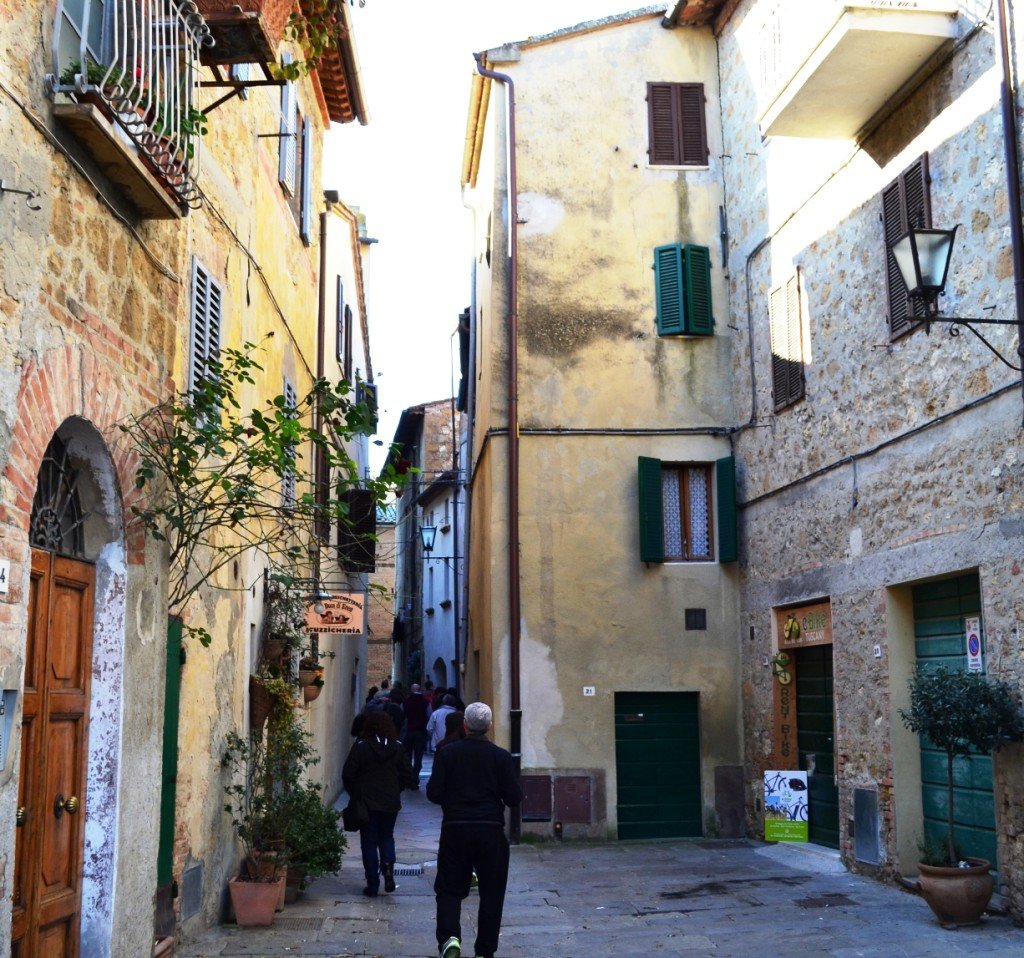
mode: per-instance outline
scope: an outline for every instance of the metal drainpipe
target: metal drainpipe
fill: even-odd
[[[319,214],[319,233],[320,231],[318,309],[316,375],[318,380],[324,379],[324,364],[326,301],[327,243],[328,212],[324,211]],[[313,575],[316,589],[320,589],[321,555],[320,529],[319,522],[314,532],[315,549]],[[326,491],[320,489],[321,474],[318,465],[319,459],[315,454],[314,463],[316,494],[319,499]],[[318,434],[322,432],[322,414],[318,405],[315,412],[314,427]]]
[[[507,132],[510,251],[510,270],[508,324],[508,514],[509,535],[508,556],[508,590],[510,641],[510,751],[514,760],[517,776],[521,769],[521,743],[522,713],[520,697],[520,647],[519,494],[519,432],[517,387],[518,369],[518,220],[515,121],[515,88],[510,76],[485,69],[482,52],[475,55],[479,75],[502,82],[507,88],[508,128]],[[521,808],[517,806],[511,810],[510,841],[517,844],[521,834]]]
[[[1019,160],[1014,94],[1010,56],[1010,38],[1009,19],[1011,15],[1007,8],[1006,0],[997,0],[998,23],[996,32],[1002,71],[1001,86],[1001,101],[1011,240],[1013,258],[1015,302],[1018,337],[1017,352],[1024,366],[1024,227],[1021,220],[1021,210]],[[1024,398],[1024,375],[1022,375],[1022,398]]]

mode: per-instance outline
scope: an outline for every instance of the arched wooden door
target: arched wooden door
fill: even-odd
[[[33,548],[29,598],[13,916],[13,957],[18,958],[77,958],[84,840],[84,817],[95,573],[92,565]]]

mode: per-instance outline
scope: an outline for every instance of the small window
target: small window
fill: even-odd
[[[189,366],[188,373],[190,390],[198,388],[207,374],[209,361],[218,357],[221,337],[222,289],[197,258],[193,258],[191,301]]]
[[[708,166],[708,151],[705,112],[704,86],[700,83],[659,83],[647,84],[647,94],[649,129],[649,146],[648,153],[650,165],[681,166]]]
[[[657,247],[654,251],[654,265],[656,292],[656,325],[658,334],[663,336],[674,335],[713,336],[714,322],[712,313],[710,267],[710,250],[702,245],[675,243]]]
[[[667,463],[655,458],[640,457],[638,461],[638,484],[640,556],[642,562],[689,561],[713,561],[715,557],[714,516],[712,509],[712,472],[714,472],[718,527],[718,562],[731,562],[737,559],[736,509],[735,504],[735,465],[732,457],[726,457],[714,463]]]
[[[702,608],[687,608],[685,611],[685,630],[690,631],[705,631],[707,628],[707,620],[706,609]]]
[[[922,304],[908,300],[906,286],[889,246],[913,227],[930,227],[931,223],[928,154],[924,154],[882,191],[882,215],[887,269],[886,280],[890,337],[895,339],[920,326],[918,319],[924,316]]]
[[[774,407],[778,411],[791,405],[805,396],[805,381],[803,357],[803,332],[799,270],[786,283],[771,290],[769,298],[770,329]]]

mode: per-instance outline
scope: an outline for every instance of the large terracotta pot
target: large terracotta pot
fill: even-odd
[[[971,868],[939,867],[919,864],[919,887],[923,896],[938,919],[942,924],[959,926],[977,924],[988,905],[994,889],[994,879],[989,872],[991,865],[988,860],[977,858],[967,858]]]
[[[272,924],[276,907],[284,893],[285,879],[272,882],[248,881],[237,879],[229,880],[229,890],[236,921],[239,926],[268,926]]]
[[[316,700],[322,692],[323,685],[310,684],[303,686],[303,690],[304,702],[308,704]]]

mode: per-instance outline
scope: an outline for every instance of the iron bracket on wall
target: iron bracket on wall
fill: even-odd
[[[951,318],[932,316],[925,319],[925,329],[926,333],[930,332],[929,325],[934,322],[943,323],[950,326],[950,335],[957,338],[960,334],[961,327],[966,328],[986,346],[998,359],[1010,368],[1018,372],[1022,372],[1022,366],[1013,364],[980,332],[973,326],[977,324],[1007,326],[1018,326],[1017,320],[1010,320],[979,318]],[[1018,356],[1024,347],[1024,343],[1018,343]]]
[[[222,75],[219,65],[209,65],[215,79],[201,81],[199,85],[204,88],[228,88],[229,92],[204,108],[202,112],[207,115],[219,106],[240,95],[242,91],[251,87],[270,86],[282,86],[287,82],[283,79],[275,79],[266,63],[258,63],[265,78],[256,80],[237,80]]]
[[[37,199],[40,195],[38,191],[32,190],[23,190],[14,188],[7,186],[4,180],[0,179],[0,195],[7,193],[21,195],[25,197],[25,201],[29,209],[36,211],[41,210],[41,206],[37,204],[33,205],[33,201]]]

